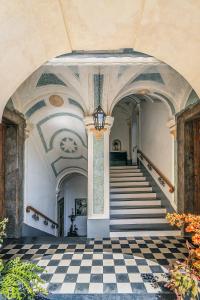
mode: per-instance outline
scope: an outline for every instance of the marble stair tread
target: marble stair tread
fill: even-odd
[[[156,218],[156,217],[154,218],[120,218],[110,219],[110,225],[131,224],[141,224],[139,225],[148,224],[165,224],[169,222],[163,217],[161,218]]]
[[[162,224],[143,224],[141,227],[141,224],[137,224],[131,225],[130,224],[110,225],[110,230],[113,231],[127,231],[144,230],[151,230],[149,231],[156,230],[177,230],[177,227],[172,226],[168,224],[164,224],[160,223]]]
[[[120,215],[127,214],[129,215],[134,214],[132,215],[139,214],[145,214],[149,215],[153,213],[166,213],[166,208],[158,206],[159,207],[155,206],[139,207],[135,206],[137,207],[126,207],[128,208],[120,207],[112,207],[110,210],[111,217],[113,215]]]
[[[116,238],[123,237],[121,238],[128,237],[132,237],[130,238],[137,237],[144,237],[144,236],[148,237],[155,236],[174,236],[176,237],[181,236],[181,231],[179,230],[146,230],[146,231],[142,229],[143,230],[119,231],[110,231],[110,237],[112,238]],[[163,296],[162,299],[164,299]]]
[[[121,169],[119,170],[124,169],[135,169],[136,168],[137,170],[138,166],[136,165],[133,165],[129,166],[113,166],[109,168],[112,170]]]
[[[122,178],[137,177],[144,176],[142,172],[130,172],[132,173],[128,173],[114,174],[110,174],[110,178]]]
[[[151,192],[153,193],[145,193],[147,192],[143,193],[142,192],[140,193],[133,193],[123,194],[111,193],[110,198],[111,199],[125,199],[123,200],[128,199],[156,199],[157,195],[158,194]]]
[[[131,188],[127,187],[129,188],[124,187],[120,188],[116,187],[117,188],[112,188],[110,189],[110,193],[124,193],[122,192],[127,193],[142,192],[149,192],[153,190],[152,187],[148,186],[150,187],[142,187],[138,186],[140,187],[133,187]]]
[[[139,181],[135,182],[129,181],[127,182],[110,182],[110,187],[133,187],[146,186],[150,186],[148,181]]]
[[[133,214],[129,214],[122,216],[118,214],[114,215],[115,214],[111,215],[111,220],[128,219],[148,219],[165,218],[166,216],[166,214],[164,213],[152,213],[148,215],[149,214],[140,214],[138,213],[137,215]]]
[[[127,182],[142,181],[146,181],[146,177],[142,176],[137,176],[133,177],[127,177],[117,178],[119,177],[114,178],[110,178],[110,182],[112,183],[113,182],[125,182],[123,181]]]
[[[138,207],[139,205],[139,207],[143,206],[147,207],[145,206],[161,206],[161,201],[159,200],[147,200],[141,201],[137,200],[131,201],[133,200],[125,200],[121,201],[112,201],[110,206],[111,208],[116,207],[122,207],[124,208],[136,206]]]

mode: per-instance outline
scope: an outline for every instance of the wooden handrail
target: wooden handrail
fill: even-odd
[[[150,171],[153,169],[155,170],[155,171],[159,176],[158,181],[159,179],[160,184],[164,186],[166,182],[166,184],[167,184],[169,188],[169,192],[172,193],[174,192],[175,188],[169,180],[152,162],[141,150],[136,151],[140,154],[141,161],[143,158],[147,161],[148,165],[147,165]]]
[[[45,219],[46,220],[50,222],[56,226],[57,227],[58,227],[58,223],[57,223],[42,213],[33,207],[32,206],[28,206],[26,207],[26,211],[28,214],[31,210],[32,211],[38,215],[39,215]]]

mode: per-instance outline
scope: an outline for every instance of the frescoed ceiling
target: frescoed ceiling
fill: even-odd
[[[131,52],[125,55],[109,54],[92,55],[88,54],[63,55],[51,60],[41,67],[21,85],[12,97],[12,101],[15,108],[24,114],[27,120],[28,139],[37,144],[40,148],[44,159],[57,179],[69,170],[75,169],[81,172],[87,172],[87,135],[84,123],[84,117],[92,114],[96,106],[100,103],[107,114],[112,114],[112,110],[118,101],[124,98],[135,103],[140,103],[140,101],[163,101],[169,109],[169,113],[171,117],[185,105],[192,90],[188,83],[176,72],[170,67],[152,57],[143,54]]]

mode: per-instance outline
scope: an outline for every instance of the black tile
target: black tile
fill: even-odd
[[[157,248],[151,248],[151,252],[154,253],[161,253],[161,251]]]
[[[138,255],[140,253],[141,255],[141,250],[139,249],[131,249],[132,253],[135,254],[137,253]]]
[[[165,266],[169,265],[169,263],[167,259],[156,259],[158,263],[159,264]]]
[[[64,282],[66,282],[75,283],[77,280],[78,274],[66,274],[65,279],[64,277]]]
[[[124,266],[125,265],[125,261],[122,259],[114,259],[114,265],[119,266]]]
[[[127,266],[126,269],[127,267],[127,272],[130,273],[139,273],[139,270],[137,266]]]
[[[88,273],[86,274],[91,273],[91,267],[89,266],[80,266],[79,274],[80,273]]]
[[[70,263],[70,266],[80,266],[81,264],[81,260],[76,259],[72,259]]]
[[[145,244],[138,244],[139,248],[147,248],[149,247]]]
[[[103,254],[103,259],[113,259],[113,254],[109,254],[105,253],[107,254]]]
[[[58,283],[49,283],[48,287],[48,291],[51,292],[58,292],[61,288],[62,284]]]
[[[137,265],[148,265],[147,261],[144,259],[135,259]]]
[[[130,282],[129,279],[128,274],[124,274],[123,273],[119,274],[116,274],[117,283],[129,283]]]
[[[109,293],[116,293],[118,292],[117,288],[117,284],[115,283],[104,283],[103,286],[103,292],[104,294]]]
[[[169,248],[170,252],[175,253],[180,253],[180,251],[176,248],[170,248],[170,250]]]
[[[147,259],[154,259],[155,258],[153,254],[149,253],[143,253],[144,258]]]
[[[73,254],[67,254],[67,253],[63,255],[62,259],[72,259]]]
[[[104,266],[103,269],[103,273],[115,273],[115,270],[113,266]]]
[[[142,294],[147,292],[146,288],[145,287],[144,283],[131,283],[132,291],[134,293],[140,294],[140,293]]]
[[[91,274],[90,281],[90,282],[97,283],[103,283],[103,274]]]
[[[48,250],[46,249],[40,249],[38,250],[37,250],[35,254],[46,254],[44,253]]]
[[[58,265],[60,261],[61,260],[53,260],[53,259],[49,261],[48,266],[58,266]]]
[[[53,274],[50,274],[44,273],[40,275],[40,278],[45,281],[47,282],[51,282],[50,281],[53,276]]]
[[[171,253],[164,253],[162,254],[166,257],[164,258],[171,259],[177,258]]]
[[[56,269],[55,273],[66,273],[68,269],[68,266],[58,266]]]
[[[92,262],[92,266],[102,266],[103,264],[103,260],[99,259],[94,260]]]
[[[89,283],[76,283],[75,289],[75,293],[82,293],[80,294],[84,293],[88,293],[89,287]]]
[[[59,245],[51,245],[50,244],[49,249],[57,249]]]
[[[33,256],[33,254],[27,254],[23,255],[22,259],[25,260],[31,260],[31,259]]]
[[[165,248],[167,247],[163,244],[157,244],[157,247],[160,248]]]
[[[93,254],[86,254],[84,253],[82,258],[85,259],[92,259],[93,258]]]
[[[104,244],[103,247],[105,249],[112,249],[112,246],[109,244]]]
[[[154,273],[163,273],[163,271],[161,267],[159,266],[150,266],[151,271]]]
[[[58,249],[54,252],[57,254],[61,254],[65,253],[65,249]]]

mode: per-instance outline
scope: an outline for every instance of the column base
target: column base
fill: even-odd
[[[88,219],[87,222],[87,237],[90,238],[108,238],[110,235],[110,220],[108,219]]]

